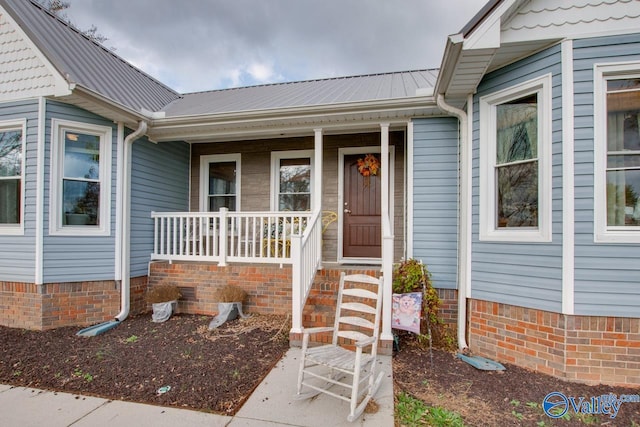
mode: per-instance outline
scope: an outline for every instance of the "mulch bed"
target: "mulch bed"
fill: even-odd
[[[129,318],[117,327],[99,336],[88,338],[75,336],[80,328],[62,328],[42,332],[0,327],[0,383],[97,396],[105,398],[139,402],[233,415],[282,356],[288,348],[289,318],[254,314],[248,318],[228,322],[212,332],[207,329],[211,316],[175,315],[165,323],[151,323],[151,314]],[[414,341],[402,341],[398,352],[392,357],[395,393],[405,392],[432,405],[439,406],[460,413],[468,426],[583,426],[587,425],[640,426],[640,403],[623,403],[615,420],[604,415],[580,416],[571,413],[571,420],[551,419],[542,411],[542,401],[547,394],[554,391],[587,399],[605,394],[639,394],[640,390],[603,386],[592,387],[568,382],[507,364],[506,371],[480,371],[456,358],[453,353],[437,350],[422,349]]]
[[[133,316],[104,334],[88,338],[75,336],[80,328],[68,327],[42,332],[0,327],[0,383],[98,396],[106,398],[185,408],[230,415],[234,414],[289,347],[288,338],[290,323],[285,316],[253,315],[248,318],[228,322],[212,332],[207,329],[212,316],[175,315],[163,323],[152,323],[150,315]]]
[[[576,416],[571,408],[568,412],[570,419],[553,419],[546,415],[542,408],[542,401],[548,393],[559,392],[577,399],[584,396],[585,400],[612,393],[618,396],[625,394],[640,395],[640,388],[635,389],[605,386],[591,386],[563,381],[553,377],[508,364],[505,371],[481,371],[455,357],[455,354],[439,350],[433,350],[433,363],[428,349],[420,349],[415,342],[401,343],[400,350],[393,358],[395,389],[396,393],[403,391],[433,406],[439,406],[460,413],[467,426],[583,426],[587,425],[626,426],[640,426],[640,403],[622,403],[614,420],[606,415]]]

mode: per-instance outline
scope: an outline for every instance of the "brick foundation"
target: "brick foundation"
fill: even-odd
[[[43,330],[66,326],[83,326],[103,322],[114,318],[120,312],[120,284],[114,281],[96,281],[92,282],[57,283],[38,285],[26,283],[0,282],[0,324],[5,326],[37,330]],[[131,278],[131,313],[141,312],[142,307],[142,297],[147,284],[147,277]]]
[[[179,287],[183,296],[178,302],[177,311],[181,313],[201,314],[212,315],[218,313],[217,302],[214,295],[216,290],[227,284],[237,286],[246,291],[248,296],[243,305],[243,311],[265,314],[287,314],[291,312],[291,267],[272,264],[234,264],[222,267],[212,263],[178,262],[171,263],[165,262],[151,263],[149,287],[161,285],[174,285]]]
[[[640,385],[640,318],[623,318],[567,315],[479,300],[470,300],[469,327],[469,346],[474,353],[505,362],[511,363],[572,381],[577,381],[589,384],[601,384],[635,386]]]
[[[458,308],[458,295],[457,290],[453,289],[436,289],[441,302],[438,312],[438,317],[442,319],[445,324],[449,325],[455,329],[457,324]]]

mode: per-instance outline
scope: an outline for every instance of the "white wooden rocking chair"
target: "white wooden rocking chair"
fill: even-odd
[[[334,327],[319,327],[303,329],[302,358],[299,370],[296,399],[307,399],[322,393],[347,401],[350,405],[350,412],[347,418],[349,422],[356,420],[362,413],[378,388],[385,373],[381,372],[376,376],[376,362],[383,287],[382,279],[362,274],[348,275],[341,273]],[[333,332],[332,343],[315,347],[308,347],[310,334]],[[334,386],[344,387],[349,391],[346,396],[330,390]],[[366,347],[371,347],[370,353],[362,352]]]

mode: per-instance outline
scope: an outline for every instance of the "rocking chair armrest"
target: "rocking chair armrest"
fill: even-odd
[[[302,332],[306,335],[327,332],[332,332],[334,329],[334,327],[314,327],[310,328],[303,328]]]
[[[363,348],[369,345],[372,345],[377,339],[377,337],[373,336],[375,337],[371,337],[355,342],[354,346],[355,345],[358,348]]]

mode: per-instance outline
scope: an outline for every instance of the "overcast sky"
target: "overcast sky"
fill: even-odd
[[[117,54],[174,89],[182,93],[259,84],[439,67],[447,36],[458,32],[481,8],[487,0],[126,0],[111,1],[97,0],[70,0],[71,6],[66,12],[67,18],[83,31],[95,24],[99,33],[107,37],[106,46],[115,49]]]

